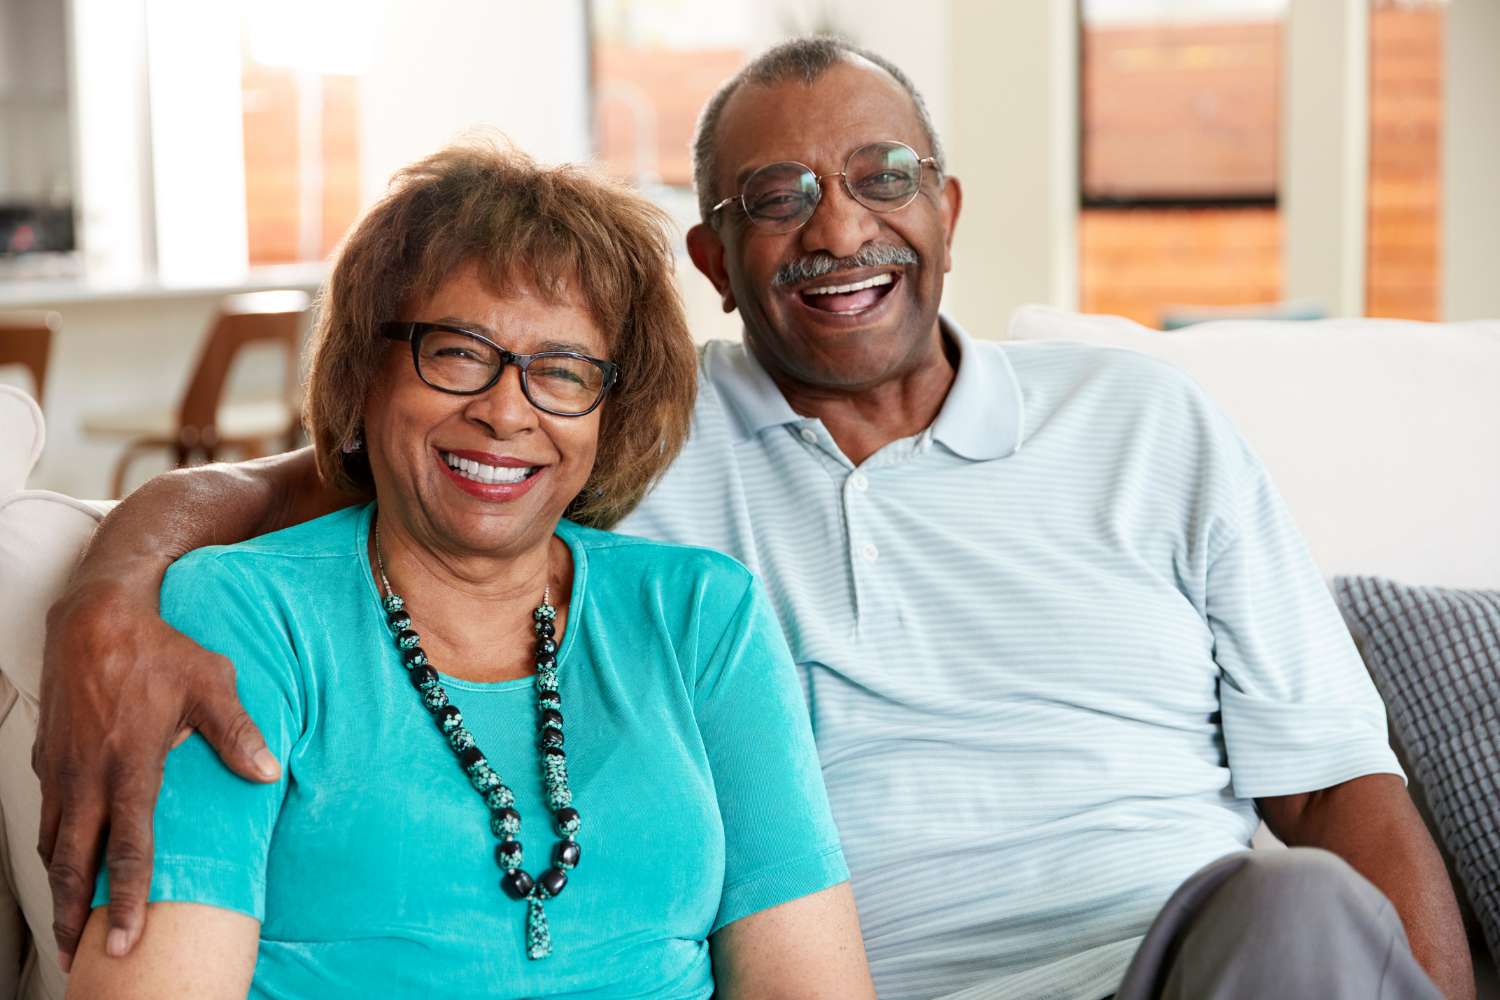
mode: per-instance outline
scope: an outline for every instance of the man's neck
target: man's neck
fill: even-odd
[[[821,420],[844,455],[857,467],[890,442],[915,435],[933,424],[955,380],[959,358],[958,349],[935,324],[932,345],[909,370],[870,386],[855,389],[833,388],[804,384],[760,360],[796,414]]]

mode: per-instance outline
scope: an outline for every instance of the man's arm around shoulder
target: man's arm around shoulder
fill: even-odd
[[[234,665],[170,627],[160,618],[158,596],[164,574],[173,561],[197,547],[241,541],[340,509],[356,501],[322,484],[309,448],[284,455],[237,464],[218,464],[163,474],[138,489],[103,520],[66,591],[48,613],[38,732],[31,761],[42,785],[42,819],[37,848],[47,869],[54,900],[54,928],[63,969],[67,971],[89,913],[97,866],[106,829],[111,890],[107,951],[123,956],[143,931],[153,856],[152,820],[166,753],[194,728],[203,734],[233,771],[250,780],[277,781],[281,768],[237,698]]]

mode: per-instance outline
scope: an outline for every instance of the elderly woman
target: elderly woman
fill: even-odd
[[[307,413],[323,477],[372,502],[243,544],[197,550],[171,568],[160,598],[168,621],[237,665],[239,694],[285,767],[279,784],[258,786],[232,775],[198,735],[170,753],[155,819],[155,870],[147,930],[128,958],[110,957],[103,881],[68,984],[69,997],[567,996],[612,997],[874,997],[795,669],[761,586],[742,566],[719,554],[608,534],[676,455],[688,431],[696,361],[673,285],[664,216],[643,199],[575,167],[541,168],[522,155],[474,140],[448,148],[404,170],[340,248],[313,348]]]

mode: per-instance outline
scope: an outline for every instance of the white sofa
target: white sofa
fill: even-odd
[[[1072,340],[1151,353],[1188,371],[1206,388],[1264,460],[1324,576],[1367,574],[1415,585],[1500,589],[1500,321],[1436,324],[1394,320],[1216,321],[1164,334],[1119,317],[1073,314],[1043,306],[1024,306],[1011,315],[1009,339],[1023,341]]]
[[[112,502],[87,502],[44,491],[26,491],[22,489],[45,444],[45,429],[41,411],[25,392],[0,384],[0,606],[0,633],[9,638],[0,648],[0,832],[0,998],[62,1000],[65,979],[56,962],[56,948],[51,930],[52,910],[46,873],[36,852],[40,817],[40,787],[30,767],[30,752],[36,729],[46,611],[64,586],[85,544]]]
[[[1500,588],[1500,322],[1440,325],[1371,320],[1337,320],[1303,323],[1227,320],[1164,335],[1116,317],[1079,315],[1028,305],[1013,315],[1009,335],[1016,340],[1080,340],[1154,353],[1188,370],[1203,383],[1264,458],[1325,575],[1365,573],[1417,584]],[[55,963],[50,901],[44,872],[34,849],[39,818],[39,787],[28,765],[36,718],[45,610],[55,599],[107,505],[39,491],[16,492],[41,451],[41,414],[18,393],[0,386],[0,635],[0,742],[0,805],[7,844],[0,845],[0,957],[0,997],[61,997],[63,979]],[[12,895],[38,946],[27,956]]]

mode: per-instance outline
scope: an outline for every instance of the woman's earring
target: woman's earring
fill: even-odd
[[[364,442],[360,439],[349,443],[345,443],[342,447],[342,452],[347,455],[362,451],[364,450]]]

